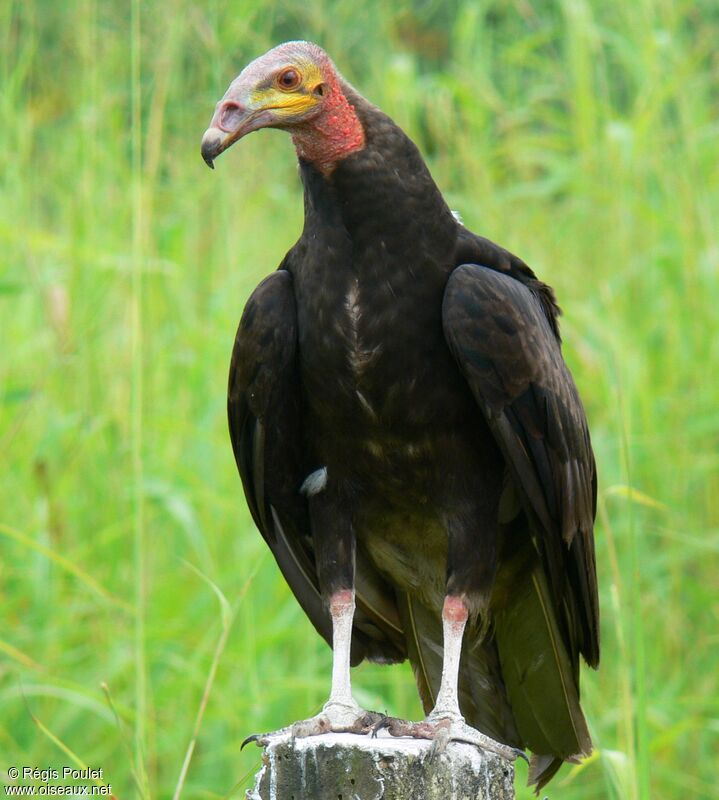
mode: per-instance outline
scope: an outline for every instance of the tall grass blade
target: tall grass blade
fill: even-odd
[[[141,20],[141,0],[131,0],[130,45],[132,220],[131,339],[131,450],[134,515],[133,525],[136,611],[134,643],[135,655],[135,745],[134,758],[143,796],[149,796],[149,784],[146,771],[148,698],[146,652],[146,613],[147,591],[146,540],[144,502],[143,429],[143,278],[144,241],[144,210],[142,164]]]
[[[0,534],[12,539],[27,548],[41,554],[47,558],[59,568],[72,575],[105,600],[118,607],[128,612],[134,612],[132,606],[125,601],[111,593],[90,574],[60,554],[18,530],[4,523],[0,523]]]

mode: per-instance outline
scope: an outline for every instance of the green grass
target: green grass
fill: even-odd
[[[261,277],[273,269],[301,229],[301,196],[290,141],[278,133],[251,136],[208,171],[199,157],[199,139],[228,83],[248,60],[284,38],[311,38],[326,46],[349,79],[408,130],[422,148],[442,189],[469,226],[521,254],[559,293],[566,353],[587,407],[601,476],[597,533],[603,640],[602,669],[583,675],[583,698],[598,752],[587,765],[563,771],[547,794],[568,800],[718,797],[715,772],[719,751],[719,258],[719,14],[710,0],[419,2],[395,6],[371,2],[138,2],[8,0],[0,9],[0,175],[0,743],[0,781],[10,766],[99,766],[118,797],[189,797],[240,797],[260,751],[237,749],[244,735],[305,716],[320,707],[328,689],[330,657],[284,585],[245,508],[226,433],[225,384],[231,343],[245,299]],[[372,707],[417,717],[419,706],[407,666],[396,668],[360,667],[355,674],[356,697]]]

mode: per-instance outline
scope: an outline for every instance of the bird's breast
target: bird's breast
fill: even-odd
[[[449,259],[428,256],[421,241],[377,229],[376,235],[352,238],[338,226],[321,225],[316,236],[306,236],[293,273],[297,305],[300,363],[305,409],[305,431],[317,462],[360,477],[362,482],[398,480],[398,489],[413,480],[417,486],[430,485],[436,458],[434,454],[437,438],[459,429],[470,414],[471,397],[444,340],[442,325],[442,301],[450,267]]]
[[[383,350],[383,342],[379,341],[372,343],[368,341],[360,293],[360,281],[356,276],[351,278],[344,296],[343,308],[337,319],[337,326],[339,335],[345,344],[345,354],[348,369],[357,385],[361,382],[364,375],[379,358]]]
[[[421,298],[416,286],[407,287],[395,279],[368,280],[350,273],[342,282],[335,279],[323,285],[307,304],[298,309],[302,374],[308,402],[322,420],[351,421],[352,425],[370,424],[393,429],[413,415],[419,424],[438,394],[430,385],[448,365],[450,357],[442,336],[441,323],[441,291]]]

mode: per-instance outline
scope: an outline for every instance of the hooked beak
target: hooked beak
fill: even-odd
[[[201,152],[203,159],[209,168],[214,169],[214,159],[222,152],[224,148],[223,144],[226,137],[226,133],[215,127],[209,127],[203,135],[201,145]]]
[[[242,137],[253,131],[271,124],[273,117],[271,111],[267,109],[250,109],[233,100],[222,100],[218,105],[210,125],[203,135],[201,145],[201,153],[205,162],[209,167],[214,169],[213,160]]]

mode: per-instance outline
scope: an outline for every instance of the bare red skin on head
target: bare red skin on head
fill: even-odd
[[[327,65],[323,70],[325,81],[325,96],[319,114],[306,121],[292,126],[292,139],[299,157],[309,162],[324,174],[329,176],[339,161],[364,147],[365,143],[365,132],[353,106],[349,103],[331,66]]]

